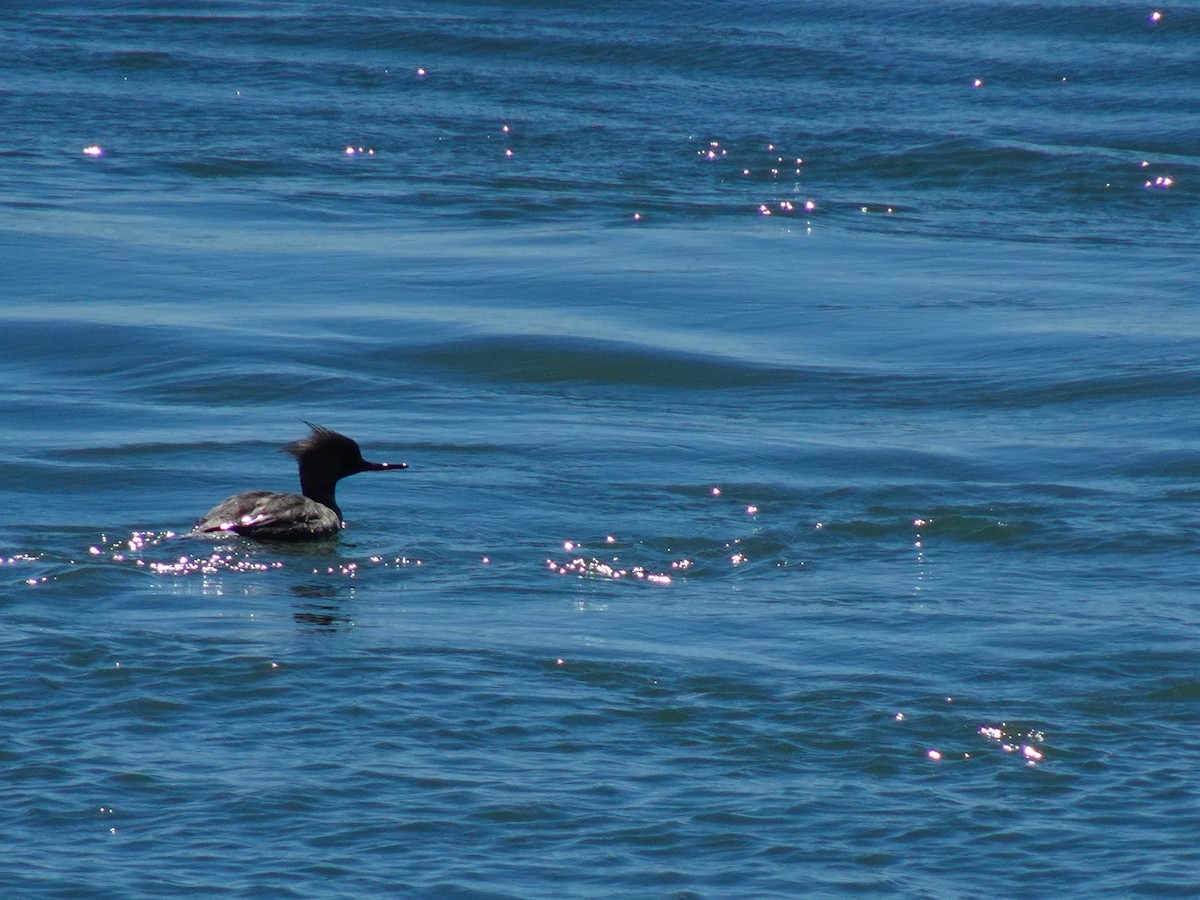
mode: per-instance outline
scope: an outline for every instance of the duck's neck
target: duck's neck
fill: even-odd
[[[317,471],[301,462],[300,467],[300,477],[301,491],[304,496],[333,510],[340,520],[342,515],[335,499],[335,493],[336,479]]]

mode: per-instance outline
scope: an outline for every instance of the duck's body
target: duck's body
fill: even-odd
[[[370,463],[364,460],[356,442],[336,432],[309,424],[313,434],[286,446],[285,450],[295,456],[299,464],[302,493],[255,491],[244,492],[228,498],[196,521],[192,534],[215,536],[235,534],[259,539],[293,541],[325,538],[337,534],[344,525],[334,492],[338,479],[360,472],[405,469],[407,464]]]
[[[224,532],[266,539],[301,540],[331,536],[341,530],[343,523],[338,514],[328,507],[300,494],[262,491],[249,491],[228,498],[197,521],[194,530],[199,533],[215,533]]]

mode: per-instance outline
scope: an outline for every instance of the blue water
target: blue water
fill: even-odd
[[[1200,230],[1200,8],[1111,2],[829,3],[160,3],[5,4],[0,49],[0,784],[0,883],[7,897],[472,897],[1113,896],[1200,895],[1200,635],[1198,631]],[[280,451],[308,420],[351,434],[370,458],[411,464],[406,472],[354,476],[338,492],[349,525],[338,541],[295,547],[188,539],[194,518],[240,489],[296,489],[295,463]]]

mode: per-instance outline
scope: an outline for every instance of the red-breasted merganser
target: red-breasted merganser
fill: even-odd
[[[237,494],[227,499],[196,521],[192,534],[216,536],[234,534],[261,539],[291,541],[324,538],[338,533],[344,525],[340,510],[335,500],[335,486],[339,479],[361,472],[406,469],[407,463],[375,463],[364,460],[358,444],[353,440],[329,429],[306,422],[312,430],[310,435],[287,445],[284,449],[298,460],[302,494],[253,491]]]

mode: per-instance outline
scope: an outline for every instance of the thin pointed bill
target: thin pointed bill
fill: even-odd
[[[408,463],[377,463],[364,461],[362,471],[404,470],[408,468]]]

